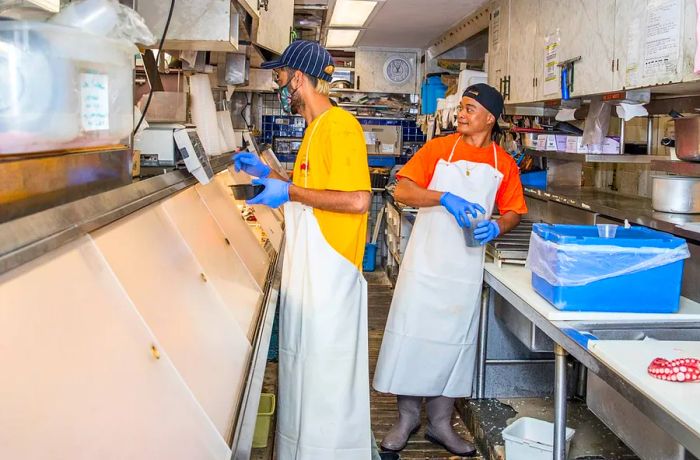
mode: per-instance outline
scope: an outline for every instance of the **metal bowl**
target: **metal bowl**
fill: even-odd
[[[666,175],[652,175],[652,205],[654,210],[663,212],[689,214],[700,213],[700,178],[692,177]]]

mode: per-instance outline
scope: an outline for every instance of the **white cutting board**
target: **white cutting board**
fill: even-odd
[[[700,321],[700,304],[683,297],[681,299],[679,312],[675,313],[620,313],[560,311],[537,293],[531,286],[531,271],[524,267],[504,264],[499,268],[495,263],[485,263],[485,270],[499,280],[524,301],[550,321],[594,321],[609,320],[634,322],[639,321],[674,321],[681,322]]]
[[[648,375],[647,368],[653,359],[659,357],[667,359],[683,358],[688,357],[700,358],[700,342],[664,341],[644,340],[646,341],[590,341],[588,347],[590,352],[618,373],[633,386],[663,406],[691,429],[700,435],[700,383],[687,383],[669,382],[656,379]]]

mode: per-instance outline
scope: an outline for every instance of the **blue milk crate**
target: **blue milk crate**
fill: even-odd
[[[534,290],[560,310],[569,311],[626,312],[647,313],[673,313],[678,312],[684,261],[682,259],[641,271],[605,278],[582,285],[555,285],[532,272],[532,283]],[[545,240],[558,244],[592,246],[596,245],[609,247],[610,251],[598,256],[607,258],[607,264],[613,266],[622,259],[619,252],[616,260],[615,247],[630,248],[658,248],[662,254],[666,249],[670,255],[686,244],[684,240],[665,233],[642,227],[618,228],[615,238],[602,238],[598,236],[598,227],[592,226],[535,224],[532,231]],[[568,271],[583,266],[594,267],[590,260],[577,261],[574,257],[566,262]],[[555,275],[561,271],[561,258],[552,258],[552,264],[549,268]]]

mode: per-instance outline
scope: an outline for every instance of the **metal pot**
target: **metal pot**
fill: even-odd
[[[676,154],[679,159],[687,161],[700,161],[700,117],[677,118],[674,120],[675,126],[675,134]]]
[[[657,211],[675,213],[691,214],[700,213],[700,178],[680,176],[674,176],[652,175],[652,206]]]

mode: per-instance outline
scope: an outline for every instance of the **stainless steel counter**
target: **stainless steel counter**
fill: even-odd
[[[525,195],[534,198],[563,204],[623,221],[627,219],[631,224],[641,225],[670,233],[691,240],[700,241],[700,232],[692,231],[677,227],[681,225],[700,222],[700,215],[673,214],[654,211],[651,205],[651,199],[640,197],[632,197],[585,187],[581,188],[563,188],[545,191],[540,189],[529,187],[524,187]]]
[[[137,182],[0,224],[0,274],[10,271],[140,210],[171,197],[197,184],[197,180],[186,171],[177,170]],[[232,447],[232,459],[245,459],[249,457],[267,356],[274,315],[278,300],[281,277],[281,257],[271,249],[268,273],[262,291],[261,309],[256,321],[251,341],[252,352],[245,364],[246,373],[241,398],[232,423],[233,427],[232,438],[225,441]],[[211,159],[212,168],[216,174],[226,169],[231,163],[230,156],[225,155]]]
[[[564,459],[563,427],[566,421],[566,355],[570,354],[625,399],[631,402],[635,408],[679,443],[696,456],[700,456],[700,434],[691,429],[685,422],[657,401],[650,399],[640,390],[621,377],[618,372],[597,358],[588,348],[588,341],[593,338],[588,332],[594,327],[598,327],[602,330],[621,330],[623,334],[629,334],[631,330],[647,331],[669,327],[667,323],[656,320],[649,320],[638,322],[610,320],[593,322],[577,321],[551,321],[542,313],[541,308],[537,308],[530,302],[546,302],[535,294],[529,283],[519,282],[520,278],[530,273],[525,268],[515,267],[508,267],[506,272],[493,264],[487,264],[484,275],[485,290],[484,301],[482,305],[482,318],[486,317],[489,307],[489,297],[493,290],[504,298],[509,305],[552,340],[555,344],[555,434],[555,459]],[[696,338],[700,329],[700,316],[698,319],[675,325],[679,332],[671,335],[682,338],[682,333],[687,333]],[[478,369],[482,371],[476,375],[482,374],[486,356],[485,344],[486,327],[482,320],[480,324],[480,349]],[[477,394],[479,394],[479,384],[483,385],[483,380],[477,380]],[[616,329],[614,328],[625,322],[626,326]],[[628,423],[636,423],[632,419]],[[514,277],[513,272],[519,273]]]

